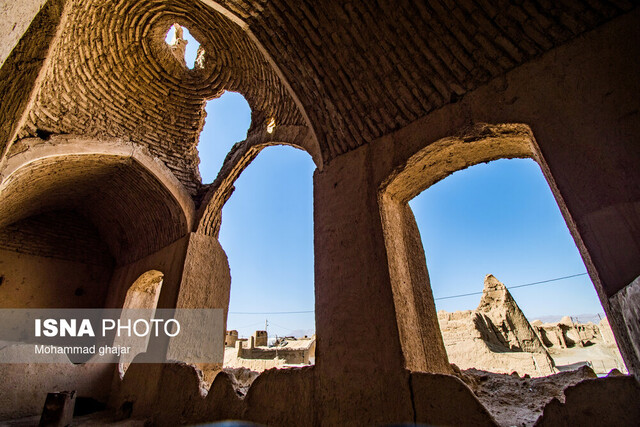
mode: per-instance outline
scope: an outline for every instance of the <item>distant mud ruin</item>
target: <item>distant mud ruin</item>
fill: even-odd
[[[529,322],[506,287],[492,275],[486,275],[483,294],[477,309],[450,313],[443,310],[437,313],[445,345],[450,361],[462,369],[476,369],[499,373],[516,373],[534,377],[547,376],[558,372],[576,369],[583,365],[588,365],[598,374],[605,374],[614,369],[627,373],[607,319],[603,318],[598,325],[591,322],[584,324],[574,323],[570,317],[566,316],[556,323],[544,323],[539,320]]]

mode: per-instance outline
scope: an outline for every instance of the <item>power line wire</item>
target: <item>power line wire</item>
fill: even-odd
[[[588,273],[585,272],[546,280],[524,284],[507,287],[508,290],[525,287],[549,283],[587,275]],[[316,310],[308,310],[304,311],[273,312],[229,312],[229,314],[246,315],[270,315],[293,314],[299,314],[314,313]],[[481,291],[463,294],[453,295],[435,298],[433,300],[442,300],[483,294],[485,290]]]
[[[285,327],[281,325],[276,324],[272,322],[271,321],[271,325],[276,326],[289,331],[292,332],[296,331],[296,329],[292,329],[287,327]]]
[[[316,311],[314,310],[310,310],[306,311],[300,311],[278,312],[229,312],[229,314],[250,315],[269,315],[290,314],[295,314],[312,313]]]
[[[524,284],[515,286],[507,287],[508,290],[525,287],[543,284],[567,279],[582,276],[589,274],[585,272],[585,273],[576,274],[552,279]],[[482,291],[464,294],[454,295],[436,298],[433,300],[440,300],[449,299],[468,296],[479,295],[483,294],[486,291]]]
[[[236,328],[238,329],[242,329],[247,327],[254,326],[259,324],[263,324],[262,323],[260,320],[259,322],[255,322],[251,324],[239,327]]]

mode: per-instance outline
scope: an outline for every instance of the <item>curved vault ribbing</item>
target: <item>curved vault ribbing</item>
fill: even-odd
[[[46,70],[34,101],[26,115],[26,122],[19,134],[20,138],[52,133],[80,134],[90,136],[127,137],[148,149],[152,155],[161,159],[191,193],[195,194],[199,186],[197,142],[205,117],[204,108],[205,101],[219,96],[226,90],[243,93],[252,108],[252,134],[266,134],[266,123],[274,117],[279,126],[308,126],[284,84],[247,29],[202,2],[181,0],[169,2],[132,0],[113,3],[97,0],[85,1],[71,0],[67,6],[68,18],[52,53],[51,66]],[[178,61],[164,42],[165,34],[173,23],[187,26],[206,51],[203,68],[190,70]],[[304,146],[319,161],[319,153],[311,140],[304,140]]]

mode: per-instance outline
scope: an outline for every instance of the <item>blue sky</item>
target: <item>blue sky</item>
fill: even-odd
[[[410,202],[422,236],[434,298],[481,291],[485,274],[492,273],[508,287],[585,272],[585,267],[552,194],[537,164],[531,160],[514,159],[491,162],[460,171],[431,187]],[[220,241],[228,256],[232,279],[228,326],[246,337],[269,321],[269,333],[280,335],[314,331],[314,313],[282,314],[244,314],[240,313],[307,311],[314,309],[313,260],[313,218],[312,177],[315,166],[307,153],[290,147],[268,147],[253,161],[236,182],[236,190],[223,209]],[[208,102],[206,124],[200,138],[200,171],[205,184],[213,181],[227,153],[235,142],[244,140],[250,124],[250,107],[240,94],[227,92],[219,99]],[[588,275],[575,278],[513,290],[512,294],[529,319],[546,315],[573,315],[603,312]],[[451,311],[476,308],[480,295],[436,301],[436,308]],[[192,64],[198,44],[191,41],[187,46],[186,61]],[[193,40],[186,31],[187,40]]]

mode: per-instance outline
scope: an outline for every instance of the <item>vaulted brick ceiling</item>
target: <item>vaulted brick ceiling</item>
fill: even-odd
[[[95,136],[126,137],[137,143],[145,145],[170,168],[177,177],[194,193],[199,182],[197,144],[205,115],[203,109],[206,100],[219,96],[225,90],[242,92],[252,108],[252,122],[254,126],[264,125],[272,117],[276,117],[280,125],[300,125],[304,123],[297,109],[267,61],[239,26],[200,2],[185,0],[163,1],[159,0],[141,1],[69,0],[67,19],[63,20],[61,37],[54,47],[51,66],[47,70],[21,137],[38,135],[43,131],[54,133],[72,133]],[[164,41],[166,34],[174,22],[188,27],[206,50],[204,69],[189,70],[178,61]]]
[[[198,185],[196,143],[202,123],[203,100],[220,95],[222,90],[240,91],[246,96],[254,112],[254,127],[275,116],[279,124],[312,125],[325,161],[400,128],[447,103],[456,102],[463,94],[634,7],[636,2],[621,0],[548,0],[496,1],[476,0],[384,1],[295,0],[249,1],[232,0],[214,1],[71,0],[71,12],[64,26],[64,32],[22,136],[34,134],[37,130],[127,137],[150,147],[194,193]],[[204,70],[190,71],[180,66],[162,40],[173,21],[187,26],[205,47],[208,62]],[[249,32],[212,8],[220,5],[247,24]],[[254,41],[258,41],[281,71],[285,84]],[[305,123],[305,112],[311,123]]]
[[[564,42],[634,7],[636,2],[629,1],[573,0],[522,0],[518,1],[460,0],[407,1],[403,0],[353,1],[282,0],[257,2],[226,0],[224,5],[244,19],[275,59],[308,111],[326,160],[380,137],[450,102],[454,102],[468,91]]]
[[[8,177],[3,183],[0,195],[0,229],[16,222],[48,212],[63,210],[75,210],[91,221],[98,230],[117,262],[124,265],[140,258],[173,242],[183,235],[188,228],[187,221],[179,204],[159,181],[140,164],[127,158],[108,155],[75,155],[71,156],[45,158],[31,162]]]

